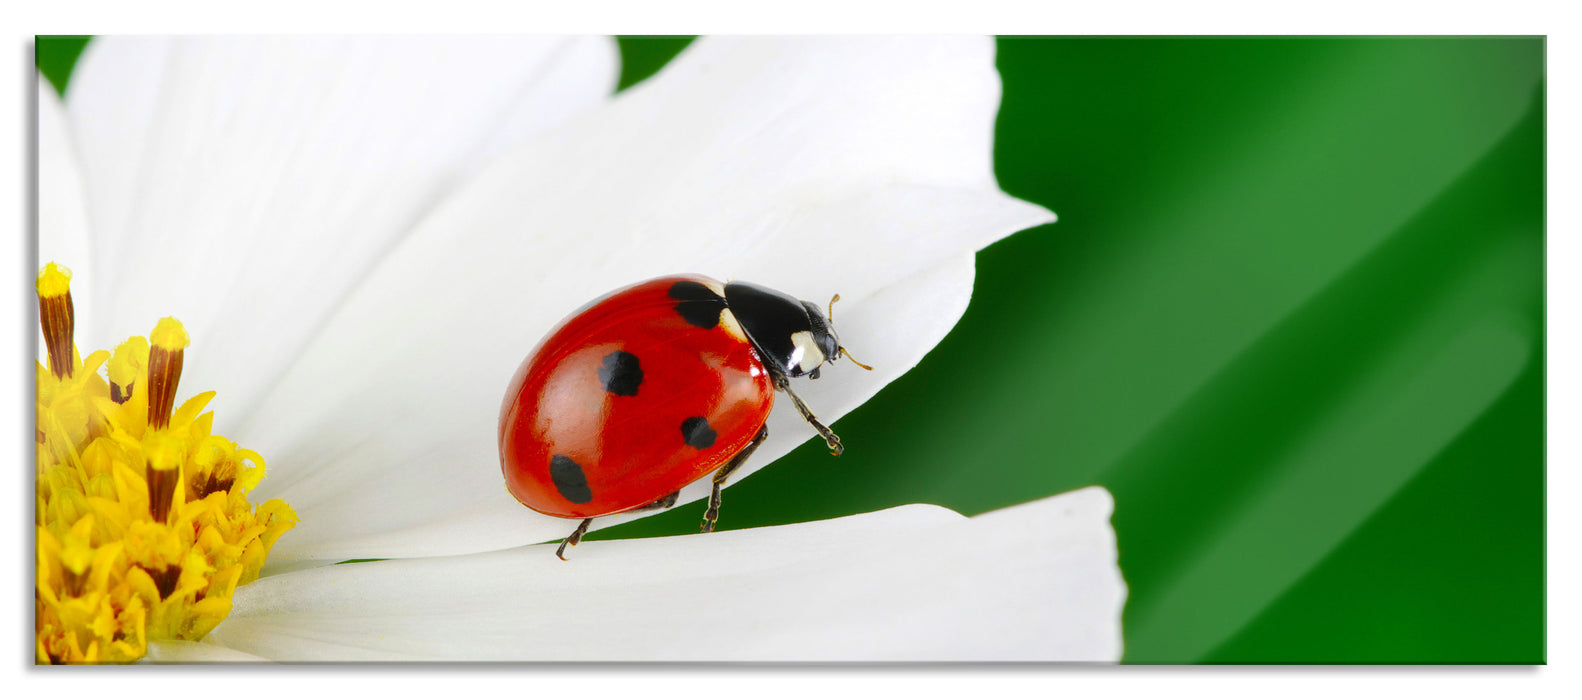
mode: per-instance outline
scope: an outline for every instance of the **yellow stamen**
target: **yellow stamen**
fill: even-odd
[[[148,343],[142,336],[133,336],[117,347],[107,366],[107,373],[110,380],[111,399],[117,403],[123,403],[130,398],[135,388],[136,380],[146,367],[149,361],[150,351]]]
[[[168,317],[159,321],[150,337],[152,341],[149,356],[149,372],[148,376],[149,404],[148,422],[151,429],[160,430],[168,425],[181,372],[184,352],[191,340],[181,323],[174,318]]]
[[[53,263],[49,263],[39,273],[36,284],[39,301],[40,319],[45,337],[51,371],[58,379],[72,376],[74,356],[74,310],[69,289],[70,271]]]
[[[66,596],[79,597],[83,595],[93,557],[93,551],[88,544],[88,534],[91,530],[93,521],[91,515],[81,519],[78,524],[66,538],[61,554],[63,581],[62,591]]]
[[[174,505],[181,474],[181,466],[185,451],[178,438],[167,434],[162,430],[153,429],[151,420],[150,431],[145,437],[144,447],[147,463],[146,481],[149,513],[155,522],[167,524],[171,510]]]
[[[60,326],[40,316],[50,345],[50,367],[37,366],[35,655],[38,663],[130,662],[144,656],[151,640],[200,640],[229,613],[235,588],[256,580],[272,545],[297,522],[294,511],[278,498],[254,507],[247,495],[265,475],[263,458],[212,432],[214,414],[203,410],[215,393],[206,391],[176,406],[175,397],[188,335],[176,319],[163,319],[147,340],[137,336],[118,346],[113,354],[100,350],[79,361],[66,331],[66,352],[56,352]],[[66,300],[66,328],[70,318],[67,272],[52,263],[39,275],[41,313],[48,300]],[[106,368],[109,384],[99,375]]]

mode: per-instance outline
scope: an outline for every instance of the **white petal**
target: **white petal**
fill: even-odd
[[[910,506],[854,517],[788,526],[668,538],[585,543],[560,562],[549,544],[478,555],[332,566],[262,579],[237,591],[232,614],[206,641],[281,661],[476,660],[978,661],[982,660],[1117,661],[1121,653],[1120,616],[1125,597],[1109,516],[1113,501],[1104,489],[1091,488],[967,519],[935,506]]]
[[[105,343],[145,332],[163,315],[181,318],[193,336],[182,384],[221,391],[216,407],[242,407],[287,368],[297,349],[369,267],[463,176],[483,161],[605,99],[617,79],[615,47],[608,39],[549,37],[102,37],[90,43],[66,99],[84,160],[100,290],[115,290],[94,299]]]
[[[95,310],[85,301],[92,298],[96,280],[90,257],[91,246],[87,229],[80,171],[59,97],[48,81],[40,77],[38,81],[38,264],[35,271],[50,261],[72,270],[71,287],[75,310],[75,327],[79,329],[90,327]],[[79,330],[76,341],[85,355],[97,347],[88,344]],[[42,362],[46,356],[42,335],[33,330],[38,339],[39,357]]]
[[[825,419],[835,420],[917,361],[954,324],[970,294],[970,251],[1022,228],[1053,220],[1048,211],[1007,197],[995,187],[988,165],[998,89],[990,41],[927,38],[889,41],[844,39],[705,41],[653,81],[492,167],[443,206],[351,296],[238,437],[270,457],[271,474],[258,493],[285,497],[304,519],[271,560],[406,556],[477,551],[563,536],[564,522],[526,512],[505,495],[498,469],[494,432],[501,391],[526,352],[565,314],[600,294],[647,277],[685,271],[756,280],[820,302],[838,291],[844,298],[836,323],[853,350],[883,372],[847,381],[830,378],[808,395]],[[779,418],[758,466],[812,434]],[[943,265],[947,282],[925,281],[888,294],[904,311],[866,300],[906,277]]]
[[[173,640],[149,641],[148,652],[142,661],[156,663],[180,663],[184,664],[203,663],[249,663],[268,662],[270,659],[206,642],[193,642]]]

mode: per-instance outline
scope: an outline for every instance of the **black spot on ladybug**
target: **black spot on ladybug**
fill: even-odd
[[[701,283],[690,281],[683,281],[673,284],[668,295],[679,302],[674,307],[678,314],[691,325],[707,329],[718,325],[721,313],[726,307],[724,299]]]
[[[712,447],[717,438],[717,432],[710,427],[706,418],[701,416],[685,418],[680,427],[685,444],[700,450]]]
[[[598,371],[599,378],[606,391],[621,396],[636,396],[643,379],[643,375],[638,357],[625,351],[617,350],[605,356],[602,364]]]
[[[551,461],[550,472],[552,480],[560,494],[568,501],[579,504],[586,503],[592,500],[592,494],[581,466],[573,460],[563,455],[554,455]]]

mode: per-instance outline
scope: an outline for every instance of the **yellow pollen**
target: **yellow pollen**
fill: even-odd
[[[70,270],[51,262],[42,269],[37,279],[37,294],[43,298],[54,298],[69,293],[69,283],[71,276]]]
[[[41,316],[51,351],[50,366],[36,366],[36,501],[35,659],[37,663],[97,663],[134,661],[146,655],[151,640],[200,640],[228,615],[235,589],[257,578],[272,545],[298,521],[290,506],[277,499],[254,506],[247,497],[264,476],[264,458],[213,432],[214,414],[203,411],[215,392],[203,392],[175,406],[183,352],[191,339],[175,318],[162,319],[148,339],[134,336],[111,353],[101,350],[79,360],[66,331],[66,348],[57,371],[58,332]],[[65,299],[64,326],[70,328],[68,273],[51,263],[39,274],[40,307]]]
[[[140,336],[133,336],[118,346],[107,364],[107,374],[110,381],[111,397],[116,403],[124,403],[135,390],[137,378],[145,371],[149,358],[149,346],[147,340]]]
[[[160,320],[150,335],[150,339],[154,346],[170,351],[177,351],[185,349],[190,343],[190,337],[180,322],[173,317],[167,317]]]

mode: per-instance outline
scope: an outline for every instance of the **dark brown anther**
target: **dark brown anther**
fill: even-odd
[[[73,373],[73,352],[74,310],[69,290],[59,295],[51,297],[39,296],[39,309],[41,326],[45,337],[50,370],[55,376],[62,379],[71,377]]]
[[[178,349],[173,351],[155,345],[150,351],[149,370],[149,428],[156,430],[167,428],[173,411],[175,397],[181,373],[184,350]]]
[[[157,522],[167,524],[173,507],[176,489],[180,479],[180,465],[158,468],[150,463],[147,473],[147,485],[150,515]]]
[[[63,566],[61,570],[62,574],[62,589],[65,595],[72,597],[80,597],[85,591],[89,570],[85,570],[81,572],[75,572],[68,566]]]
[[[236,465],[234,461],[227,460],[215,465],[209,473],[199,478],[194,478],[189,481],[190,501],[201,500],[214,492],[228,492],[234,484],[236,473]]]
[[[139,568],[143,569],[153,580],[162,600],[168,599],[175,590],[182,571],[180,565],[170,565],[156,570],[140,564]]]

